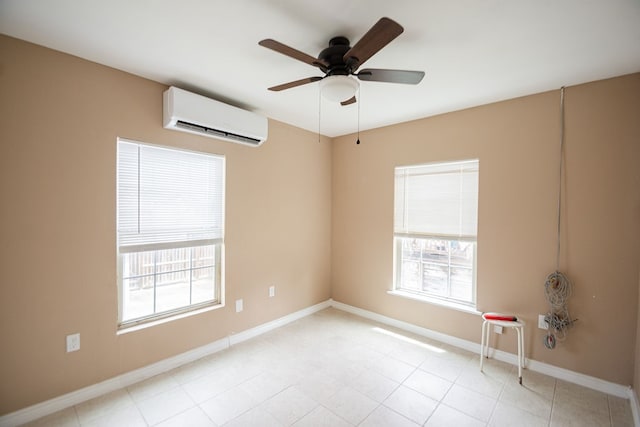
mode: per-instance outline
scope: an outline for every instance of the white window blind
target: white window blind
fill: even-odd
[[[221,242],[223,238],[224,220],[224,157],[160,147],[118,140],[118,246],[121,253],[158,249],[195,246]]]
[[[474,238],[477,233],[478,177],[479,160],[432,164],[396,168],[395,177],[395,196],[394,231],[396,235],[453,236],[461,238]]]

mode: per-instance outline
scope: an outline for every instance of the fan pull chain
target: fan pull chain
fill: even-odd
[[[356,144],[359,145],[360,143],[360,107],[362,103],[361,93],[360,90],[360,86],[358,86],[358,94],[357,99],[358,109],[357,128],[357,139]]]
[[[318,143],[322,142],[321,141],[321,111],[322,99],[321,90],[319,87],[318,94]]]

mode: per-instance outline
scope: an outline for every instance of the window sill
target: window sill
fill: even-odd
[[[197,309],[154,320],[147,321],[147,322],[130,325],[120,325],[115,335],[120,335],[141,330],[180,319],[196,315],[221,308],[226,306],[222,303]]]
[[[396,296],[436,305],[475,315],[481,315],[482,313],[473,307],[466,305],[457,303],[415,294],[415,293],[397,290],[393,290],[386,292],[390,295]]]

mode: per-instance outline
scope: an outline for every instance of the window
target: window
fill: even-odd
[[[125,327],[221,303],[224,218],[224,157],[215,155],[165,148],[118,139],[117,164],[117,235],[120,327]]]
[[[465,161],[401,167],[395,169],[394,251],[395,265],[394,289],[411,295],[475,307],[476,249],[478,188],[479,160]]]

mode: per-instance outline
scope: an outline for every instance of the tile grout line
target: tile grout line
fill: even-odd
[[[555,408],[556,399],[557,385],[557,379],[554,379],[554,383],[552,399],[551,410],[549,415],[548,424],[546,425],[551,426],[552,421]]]
[[[75,405],[71,408],[73,408],[73,412],[78,426],[81,426],[80,419],[79,415],[77,411],[77,405]]]
[[[495,414],[497,407],[501,400],[501,398],[506,388],[507,380],[505,380],[502,385],[501,389],[499,393],[495,403],[491,414],[487,423],[487,425],[490,424]],[[510,370],[509,375],[514,369],[513,365]]]
[[[611,404],[609,396],[607,396],[607,404],[609,415],[609,420],[610,426],[613,426],[613,420],[611,408]]]

